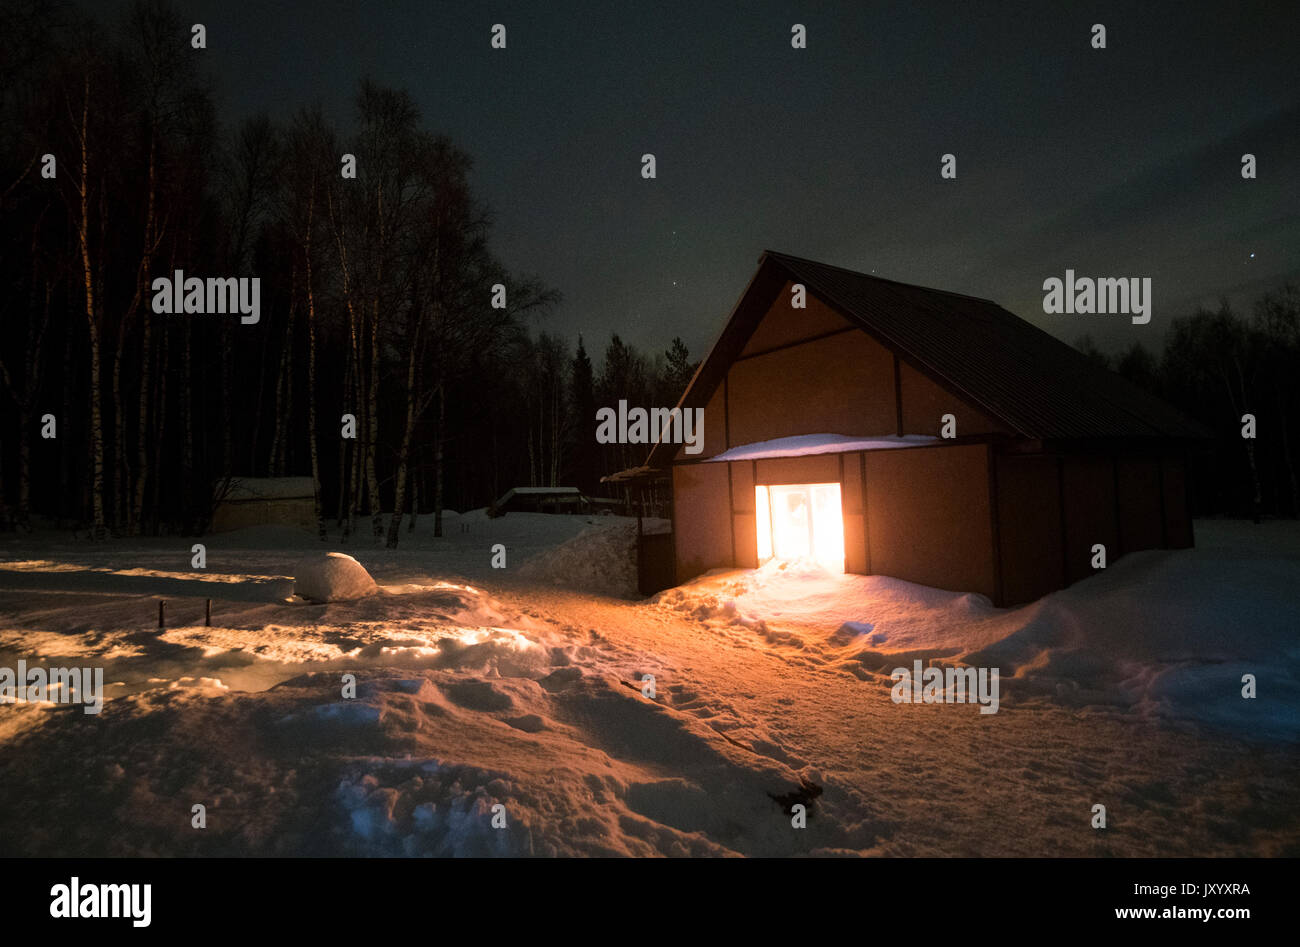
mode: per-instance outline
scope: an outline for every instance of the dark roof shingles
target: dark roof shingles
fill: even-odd
[[[768,250],[762,261],[772,261],[898,352],[1025,437],[1040,439],[1108,438],[1202,438],[1207,431],[1158,398],[1094,364],[1075,349],[988,300],[891,281]]]

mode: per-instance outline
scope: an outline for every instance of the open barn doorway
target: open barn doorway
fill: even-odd
[[[840,483],[835,483],[786,485],[756,485],[756,526],[759,563],[775,558],[789,560],[802,558],[815,560],[828,570],[837,573],[844,573],[844,537]]]

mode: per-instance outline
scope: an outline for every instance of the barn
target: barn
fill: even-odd
[[[678,583],[715,567],[755,567],[768,558],[810,556],[836,571],[885,575],[944,589],[982,593],[998,605],[1022,604],[1094,573],[1100,546],[1107,564],[1133,550],[1191,547],[1188,452],[1204,448],[1209,432],[1163,402],[1095,364],[1069,346],[988,300],[900,283],[769,250],[677,407],[704,409],[704,447],[692,456],[676,443],[655,444],[646,467],[670,472],[673,498],[673,557]]]

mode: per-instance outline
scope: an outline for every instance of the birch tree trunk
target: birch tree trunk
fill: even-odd
[[[417,314],[411,336],[408,357],[406,413],[401,448],[398,463],[394,501],[387,534],[386,546],[390,549],[397,548],[405,501],[409,467],[409,460],[415,423],[417,394],[416,381],[419,344],[419,318]]]
[[[126,319],[124,319],[117,334],[114,350],[111,378],[111,402],[114,408],[113,413],[114,432],[113,439],[113,464],[115,472],[113,495],[113,521],[115,530],[129,529],[128,516],[130,508],[125,423],[126,413],[121,395],[121,372],[122,358],[125,347]]]
[[[348,354],[350,374],[349,384],[345,386],[349,396],[345,398],[345,405],[349,404],[362,440],[368,439],[366,419],[368,414],[363,408],[365,401],[362,395],[365,388],[358,330],[357,308],[354,304],[353,283],[348,259],[345,226],[339,222],[331,193],[327,192],[331,222],[341,271],[343,295],[348,318],[349,347]],[[347,541],[355,530],[361,482],[360,473],[363,461],[363,452],[357,439],[353,439],[352,444],[346,521],[343,527],[343,540]]]
[[[129,532],[141,531],[144,500],[149,471],[149,447],[151,440],[148,431],[148,418],[152,356],[151,347],[151,306],[144,306],[141,355],[141,375],[137,433],[138,467],[136,475],[134,500],[128,522]],[[155,171],[156,149],[151,129],[148,171],[147,202],[141,259],[137,275],[136,287],[127,311],[123,318],[114,370],[115,374],[114,383],[116,389],[120,371],[122,340],[141,303],[144,281],[149,278],[154,247]],[[115,391],[118,418],[122,417],[120,391]]]
[[[90,349],[90,410],[92,529],[92,535],[98,542],[106,538],[106,524],[104,504],[104,450],[102,425],[100,343],[91,257],[88,241],[89,161],[88,132],[88,118],[90,94],[90,82],[87,76],[84,86],[84,94],[79,136],[80,152],[80,178],[77,185],[80,213],[78,224],[78,240],[81,262]]]
[[[377,543],[383,537],[383,525],[376,465],[376,454],[378,435],[378,408],[379,358],[377,332],[378,314],[378,300],[376,299],[370,323],[370,360],[367,397],[366,452],[366,467],[368,499],[372,522],[372,542]]]
[[[30,450],[33,433],[32,420],[39,390],[42,352],[44,337],[49,321],[52,287],[48,280],[38,280],[38,257],[37,252],[40,224],[39,217],[33,231],[31,244],[32,272],[28,303],[28,326],[24,341],[24,356],[22,361],[23,381],[21,392],[16,386],[5,363],[0,359],[0,372],[9,395],[18,407],[18,499],[14,521],[18,526],[30,530]],[[4,481],[0,477],[0,521],[7,522],[9,511],[4,500]],[[40,282],[44,283],[43,302],[37,305],[37,287]],[[36,314],[39,310],[41,315],[38,321]]]
[[[292,266],[289,310],[276,377],[276,393],[275,422],[268,466],[272,477],[284,476],[287,449],[286,445],[292,412],[292,343],[297,305],[297,265]]]
[[[72,460],[74,451],[69,449],[66,441],[61,441],[59,456],[59,473],[60,499],[59,514],[60,520],[74,518],[81,507],[77,507],[76,502],[77,498],[73,496],[71,487],[72,475]],[[60,417],[70,420],[73,410],[73,400],[72,393],[73,387],[71,383],[63,385]],[[64,366],[72,366],[74,362],[73,332],[65,332]]]
[[[258,382],[256,402],[256,409],[253,413],[252,433],[248,443],[247,465],[246,469],[249,476],[259,476],[257,445],[260,434],[261,423],[264,412],[263,408],[266,376],[267,344],[257,347]]]
[[[346,525],[346,519],[348,508],[347,503],[350,492],[349,487],[350,481],[348,463],[349,441],[340,437],[339,446],[337,522],[341,535],[344,542],[348,537],[349,531]],[[345,408],[347,404],[347,392],[351,383],[352,364],[349,360],[344,379],[344,390],[345,394],[343,403]]]
[[[421,472],[418,460],[414,465],[414,471],[411,480],[411,514],[410,521],[408,525],[408,532],[414,533],[419,513],[419,487],[421,478],[420,474]],[[418,448],[416,454],[418,459]]]
[[[188,533],[192,528],[194,497],[193,482],[194,472],[193,403],[193,390],[195,383],[192,372],[191,341],[192,328],[190,320],[185,320],[183,328],[183,366],[182,373],[181,410],[184,427],[182,450],[182,487],[185,516],[184,530]]]
[[[438,411],[435,440],[434,537],[443,537],[443,493],[444,463],[445,398],[445,385],[440,377],[437,387]]]
[[[141,531],[144,500],[148,478],[150,439],[148,429],[150,378],[153,356],[151,349],[151,319],[147,313],[143,316],[142,327],[141,375],[137,433],[137,468],[134,486],[134,494],[128,519],[128,529],[133,535]]]
[[[308,351],[308,380],[309,386],[308,399],[309,445],[314,492],[314,508],[319,540],[323,542],[328,538],[323,510],[319,459],[316,402],[316,322],[312,273],[312,233],[315,193],[315,178],[313,173],[310,191],[304,253],[307,309]],[[342,475],[338,487],[342,492]],[[340,449],[340,458],[344,454]]]
[[[229,477],[233,472],[233,452],[231,422],[230,357],[231,342],[230,333],[230,320],[221,320],[220,326],[221,346],[221,404],[223,451],[222,455],[223,461],[220,473],[222,478]]]
[[[170,332],[164,323],[159,361],[157,399],[154,408],[155,423],[151,438],[153,449],[152,501],[151,506],[150,527],[153,535],[159,535],[161,522],[161,490],[162,478],[158,474],[162,467],[163,446],[165,442],[167,411],[166,393],[170,354]]]
[[[349,494],[349,507],[345,535],[350,538],[355,532],[361,497],[361,491],[363,486],[362,473],[364,458],[360,439],[353,438],[351,445],[351,488]],[[354,390],[352,395],[353,413],[359,413],[364,420],[364,412],[358,407],[361,403],[360,390],[360,371],[354,366],[353,379]]]

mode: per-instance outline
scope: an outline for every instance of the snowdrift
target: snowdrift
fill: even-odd
[[[337,552],[331,552],[321,556],[311,556],[302,560],[295,571],[294,584],[294,593],[311,602],[324,603],[357,599],[374,593],[378,587],[364,567],[351,556]]]
[[[304,608],[285,601],[300,560],[329,564],[314,535],[258,529],[210,543],[208,571],[178,568],[174,541],[71,544],[0,541],[0,664],[103,665],[107,701],[93,722],[75,708],[33,702],[0,707],[0,856],[498,855],[1293,856],[1300,853],[1300,761],[1295,754],[1300,550],[1247,525],[1234,536],[1198,523],[1197,550],[1126,556],[1101,574],[1022,609],[995,609],[985,598],[879,577],[834,575],[809,562],[713,573],[644,602],[567,588],[631,590],[636,521],[521,513],[494,520],[471,511],[434,538],[426,516],[398,550],[359,551],[381,586],[336,561],[368,594],[345,605]],[[892,703],[889,670],[916,661],[1001,668],[1001,710]],[[1079,801],[1110,800],[1123,815],[1104,836],[1086,829]],[[533,580],[505,583],[485,552],[499,540]],[[792,831],[787,802],[804,794],[812,804],[806,828]],[[168,600],[166,632],[141,634],[159,596]],[[196,799],[208,805],[208,829],[194,833],[187,814]],[[1242,700],[1240,677],[1256,674],[1260,697]],[[341,674],[356,674],[356,697],[341,697]],[[212,626],[204,624],[205,599],[214,599]],[[34,765],[55,758],[74,767]]]
[[[529,559],[519,570],[520,576],[567,588],[624,598],[638,598],[636,555],[636,526],[625,522],[591,526],[577,536],[553,549]]]
[[[939,590],[885,577],[829,573],[814,562],[770,562],[755,570],[718,570],[654,597],[657,604],[720,628],[760,635],[767,645],[817,657],[865,678],[883,675],[912,661],[1000,668],[1004,703],[1045,700],[1072,708],[1134,712],[1187,723],[1196,722],[1258,739],[1300,740],[1300,651],[1294,633],[1300,561],[1193,551],[1132,553],[1097,575],[1026,606],[997,610],[984,596]],[[1245,674],[1255,675],[1260,698],[1242,698]]]

